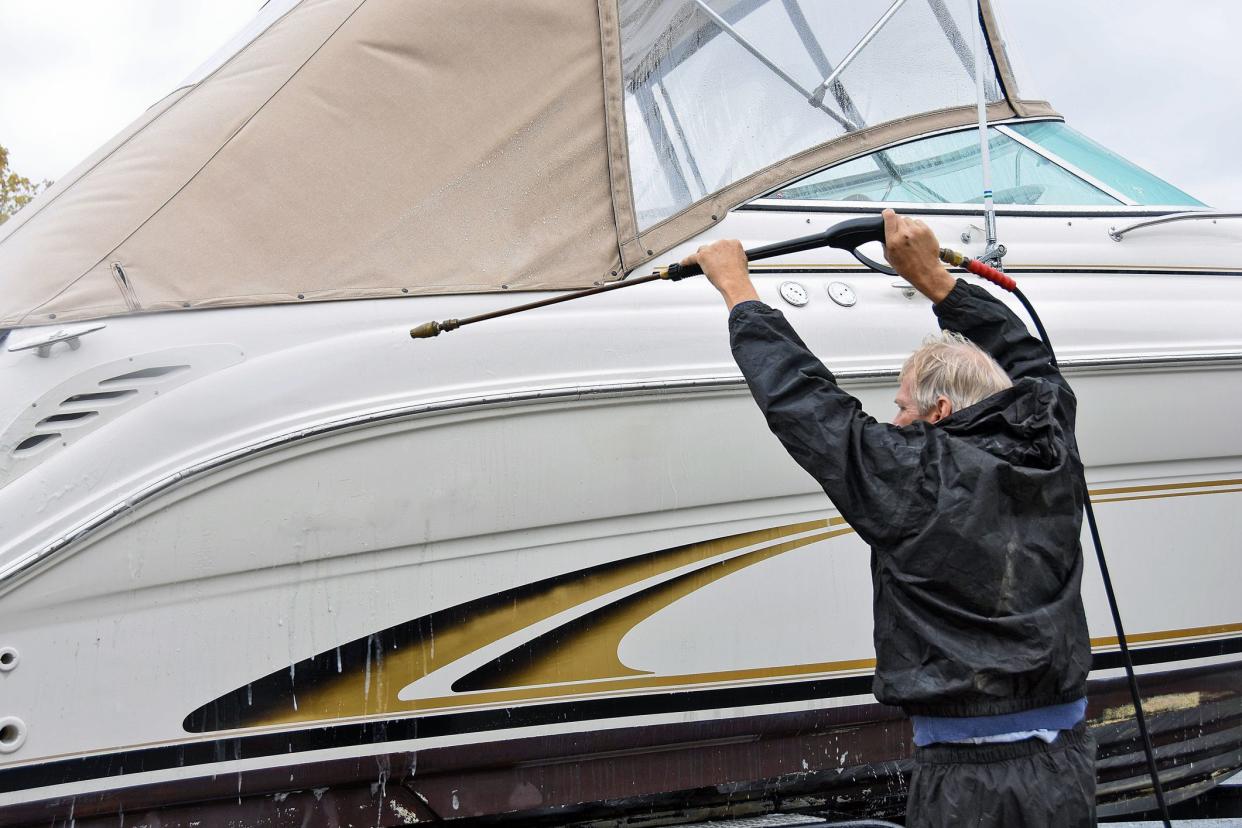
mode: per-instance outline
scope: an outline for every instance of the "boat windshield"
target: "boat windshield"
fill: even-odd
[[[639,229],[645,230],[699,200],[771,164],[849,133],[916,114],[974,105],[976,98],[974,67],[978,6],[974,0],[859,0],[848,3],[809,2],[805,0],[619,0],[626,124],[631,180]],[[985,49],[985,98],[992,103],[1005,98],[991,56]]]
[[[1201,207],[1205,205],[1058,122],[1033,122],[989,128],[989,150],[995,203],[999,205],[1125,206],[1148,205]],[[930,204],[981,204],[982,172],[977,130],[971,129],[913,140],[840,163],[771,194],[775,198],[826,201],[865,201]]]
[[[1206,207],[1204,203],[1141,168],[1082,134],[1059,122],[1044,121],[1029,123],[1012,124],[1011,129],[1068,163],[1082,170],[1140,205],[1179,206]]]

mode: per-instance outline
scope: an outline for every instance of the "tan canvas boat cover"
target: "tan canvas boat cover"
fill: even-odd
[[[708,227],[736,204],[837,160],[932,129],[968,124],[974,117],[973,32],[981,19],[990,48],[987,91],[992,117],[1042,113],[1044,107],[1020,102],[989,7],[966,0],[594,0],[268,0],[255,25],[205,70],[164,99],[0,228],[0,329],[140,312],[427,294],[577,288],[616,278]],[[894,4],[892,16],[817,100],[816,88]]]

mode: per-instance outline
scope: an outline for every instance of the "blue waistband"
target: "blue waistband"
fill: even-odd
[[[1071,729],[1084,719],[1087,701],[1085,697],[1076,701],[1014,713],[988,716],[956,718],[925,716],[911,716],[914,732],[914,743],[920,747],[937,743],[961,742],[971,739],[988,738],[1010,734],[1067,730]]]

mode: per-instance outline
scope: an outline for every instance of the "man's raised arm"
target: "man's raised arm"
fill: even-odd
[[[863,411],[858,400],[838,387],[832,374],[802,341],[783,315],[760,301],[749,276],[744,252],[738,241],[717,241],[684,260],[682,265],[699,264],[730,307],[729,324],[732,352],[755,400],[772,430],[795,461],[820,484],[841,514],[868,544],[888,544],[907,533],[917,521],[917,508],[925,504],[920,495],[921,455],[926,433],[915,429],[900,429],[879,423]]]
[[[1052,363],[1050,352],[1005,305],[983,288],[953,277],[938,260],[938,242],[930,229],[921,221],[896,215],[892,210],[885,210],[886,257],[897,271],[934,303],[933,310],[943,328],[961,333],[990,354],[1013,380],[1029,377],[1047,379],[1069,388]]]

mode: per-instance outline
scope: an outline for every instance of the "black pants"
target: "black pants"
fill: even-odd
[[[1003,826],[1010,828],[1051,828],[1095,826],[1095,744],[1082,722],[1074,730],[1062,732],[1052,745],[1036,739],[1013,743],[980,745],[936,745],[915,749],[915,763],[907,803],[906,828],[938,828],[945,825],[972,828]]]

